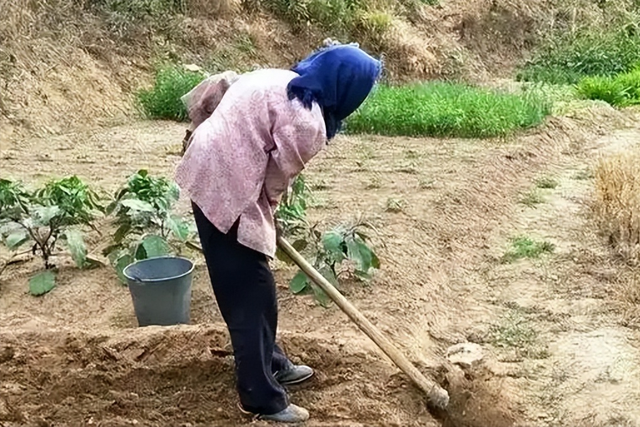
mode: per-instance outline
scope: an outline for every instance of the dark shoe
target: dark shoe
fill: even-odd
[[[276,422],[289,423],[298,423],[307,421],[309,418],[309,412],[305,409],[294,404],[290,404],[287,408],[282,411],[275,414],[269,415],[259,415],[257,419]]]
[[[274,374],[275,379],[282,385],[289,385],[298,384],[305,381],[310,378],[314,375],[313,369],[305,365],[294,365],[292,364],[289,368],[279,371]]]

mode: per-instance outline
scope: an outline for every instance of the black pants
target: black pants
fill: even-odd
[[[192,203],[193,211],[216,300],[230,334],[234,353],[237,382],[237,388],[243,408],[250,412],[269,415],[279,412],[288,406],[287,394],[274,378],[274,372],[288,367],[290,362],[283,352],[275,343],[278,311],[274,278],[265,255],[243,246],[237,242],[237,223],[226,235],[219,231],[204,215],[198,206]]]

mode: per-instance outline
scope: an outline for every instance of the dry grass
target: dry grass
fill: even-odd
[[[594,206],[595,214],[602,232],[608,239],[610,243],[624,259],[635,264],[640,260],[640,149],[632,152],[625,152],[601,160],[596,168],[595,175],[596,196]]]
[[[233,13],[238,12],[240,8],[240,0],[187,0],[186,5],[187,13],[192,16],[227,17]]]
[[[620,273],[613,282],[611,292],[614,299],[618,301],[621,319],[620,320],[622,325],[636,329],[640,329],[640,271],[636,268],[634,269],[628,269]]]

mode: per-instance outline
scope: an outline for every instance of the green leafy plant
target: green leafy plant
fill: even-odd
[[[275,217],[278,224],[285,236],[292,237],[298,234],[308,228],[308,224],[306,220],[306,215],[311,193],[308,185],[303,174],[299,174],[294,180],[289,191],[284,196],[276,211]]]
[[[328,231],[322,233],[315,227],[311,228],[306,235],[294,242],[293,246],[311,260],[313,266],[334,286],[339,287],[339,278],[347,274],[366,282],[371,279],[373,269],[380,269],[380,260],[374,251],[369,245],[369,237],[363,232],[365,228],[374,229],[371,225],[363,221],[359,221],[352,225],[341,224]],[[289,287],[294,294],[300,294],[313,293],[317,301],[323,306],[328,306],[329,301],[327,295],[300,270],[289,283]],[[286,256],[281,258],[284,262],[291,262]]]
[[[114,267],[121,281],[127,283],[122,271],[126,266],[136,261],[149,258],[179,253],[195,234],[193,225],[180,216],[173,213],[173,208],[179,197],[179,189],[176,184],[163,177],[152,177],[147,170],[141,170],[129,177],[127,183],[115,194],[115,199],[107,208],[107,213],[115,217],[114,224],[117,228],[114,235],[112,244],[103,250],[103,254],[107,256]]]
[[[306,218],[308,205],[311,193],[303,175],[298,175],[292,184],[290,191],[285,195],[276,212],[276,218],[284,236],[293,240],[292,246],[311,260],[314,267],[331,283],[335,286],[339,285],[338,278],[349,273],[363,281],[368,281],[371,277],[371,270],[380,268],[380,260],[368,243],[370,238],[362,231],[366,228],[373,229],[371,225],[364,221],[357,221],[352,225],[341,224],[324,233],[318,230],[316,226],[310,227]],[[327,306],[329,302],[327,295],[300,270],[290,282],[290,289],[295,294],[313,293],[317,301],[323,306]],[[293,264],[292,260],[288,256],[278,249],[276,255],[282,261]]]
[[[104,211],[97,194],[86,184],[76,176],[73,176],[48,182],[41,188],[29,193],[20,183],[7,180],[0,180],[0,240],[9,250],[16,252],[25,247],[30,247],[29,251],[42,258],[45,271],[35,275],[29,282],[30,292],[34,295],[43,295],[55,287],[55,265],[50,261],[57,248],[59,241],[66,247],[79,269],[93,265],[87,258],[87,251],[82,232],[82,226],[93,227],[92,222],[97,214]]]

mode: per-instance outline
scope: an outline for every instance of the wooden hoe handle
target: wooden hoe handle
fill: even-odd
[[[449,404],[449,396],[446,390],[424,376],[398,349],[394,344],[359,311],[295,249],[287,240],[280,236],[277,241],[278,245],[283,252],[292,259],[305,274],[328,295],[345,314],[402,370],[419,388],[425,392],[429,403],[438,408],[444,409]]]

